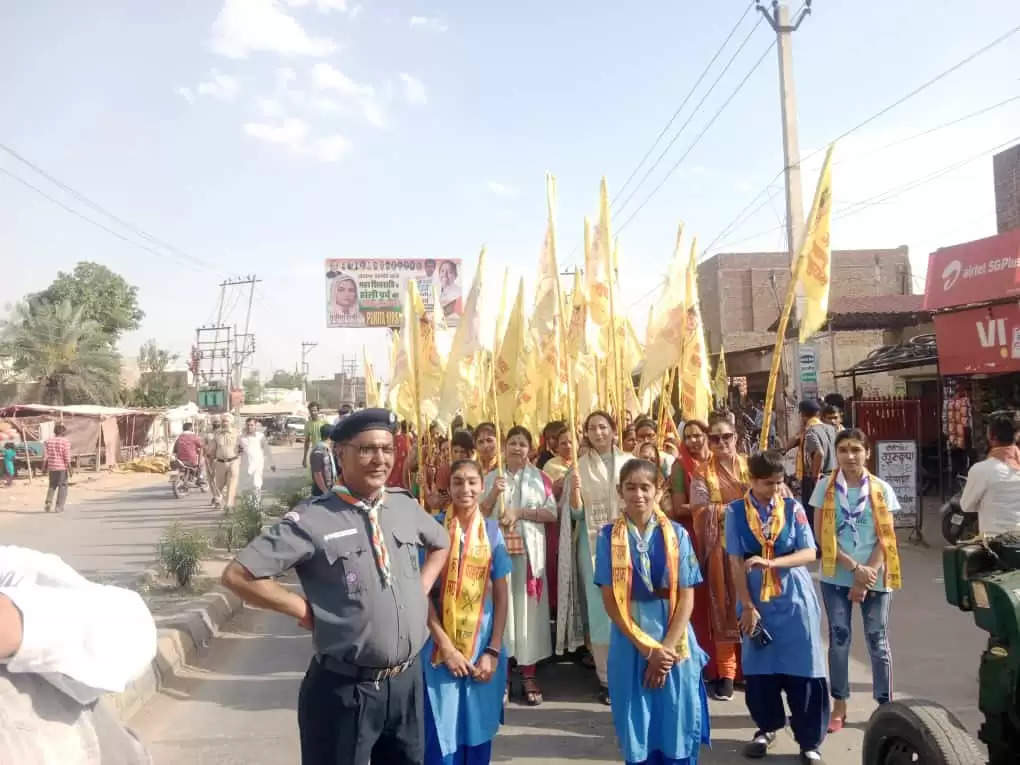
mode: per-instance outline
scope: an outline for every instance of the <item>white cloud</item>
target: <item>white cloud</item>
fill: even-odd
[[[417,105],[422,105],[427,103],[427,96],[424,84],[418,79],[407,73],[400,73],[399,77],[402,81],[404,85],[405,97],[410,104]]]
[[[213,24],[211,46],[214,52],[230,58],[244,58],[253,52],[272,52],[284,55],[303,55],[316,57],[328,55],[336,49],[336,44],[329,38],[311,36],[292,16],[285,12],[278,0],[225,0],[224,5]]]
[[[315,6],[320,12],[327,13],[333,10],[337,10],[341,12],[345,12],[347,8],[346,0],[315,0]],[[312,4],[312,0],[285,0],[286,4],[292,7],[305,7]]]
[[[243,125],[244,132],[251,137],[262,141],[287,147],[297,155],[312,157],[321,162],[337,162],[351,150],[351,144],[344,136],[337,134],[311,139],[309,127],[302,119],[288,118],[276,123],[260,123],[250,122]]]
[[[357,83],[337,69],[326,63],[322,62],[315,65],[312,70],[313,81],[318,88],[325,90],[334,90],[343,95],[359,97],[369,97],[374,95],[374,89],[369,85],[364,85]]]
[[[284,113],[283,105],[278,100],[271,98],[259,98],[257,102],[259,110],[264,116],[272,118],[282,117]]]
[[[308,126],[304,121],[294,118],[288,118],[278,124],[260,123],[245,123],[242,128],[246,134],[257,139],[272,143],[287,145],[297,150],[301,149],[304,145],[308,135]]]
[[[351,145],[347,139],[337,133],[336,135],[331,136],[319,139],[313,143],[313,153],[320,161],[327,162],[336,162],[349,152]]]
[[[223,101],[233,101],[240,88],[239,82],[235,77],[221,73],[213,68],[208,75],[208,79],[199,83],[197,87],[197,94],[204,95]]]
[[[175,89],[175,92],[179,95],[190,104],[195,102],[195,95],[191,88],[182,86]]]
[[[427,29],[442,33],[448,30],[447,24],[437,17],[411,16],[409,19],[409,26],[416,28]]]
[[[331,91],[343,97],[352,101],[359,106],[365,118],[369,123],[378,127],[385,127],[386,123],[385,117],[374,87],[370,85],[357,82],[334,67],[324,62],[320,62],[312,68],[312,79],[316,88],[322,91]],[[333,101],[330,105],[341,106]]]
[[[519,195],[519,191],[514,187],[494,181],[488,181],[487,186],[488,190],[495,195],[506,198],[515,198]]]
[[[326,113],[338,113],[344,110],[337,100],[322,96],[315,96],[309,102],[309,106],[318,111]]]
[[[359,4],[355,4],[350,10],[349,15],[349,19],[352,20],[356,19],[361,13],[363,10],[363,6]]]

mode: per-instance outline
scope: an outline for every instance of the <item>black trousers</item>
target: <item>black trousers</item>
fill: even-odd
[[[325,669],[314,657],[299,688],[298,717],[303,765],[420,765],[424,760],[424,720],[423,673],[418,659],[399,676],[379,682],[358,682]]]
[[[817,483],[817,479],[805,475],[801,480],[801,503],[807,515],[809,524],[814,531],[814,508],[810,506],[810,500]]]
[[[817,749],[825,738],[830,716],[830,700],[826,678],[809,678],[786,675],[745,675],[745,700],[752,718],[761,732],[772,732],[780,730],[786,725],[786,712],[783,699],[784,692],[790,711],[790,722],[794,737],[802,751]]]

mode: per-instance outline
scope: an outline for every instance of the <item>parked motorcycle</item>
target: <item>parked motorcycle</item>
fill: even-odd
[[[960,504],[963,487],[966,483],[966,476],[958,475],[957,478],[960,488],[943,506],[940,510],[942,534],[947,543],[954,545],[963,540],[973,539],[978,533],[978,517],[976,512],[964,512]]]
[[[205,491],[205,484],[199,473],[199,469],[174,458],[171,463],[171,470],[169,474],[169,479],[175,499],[185,496],[194,488]]]

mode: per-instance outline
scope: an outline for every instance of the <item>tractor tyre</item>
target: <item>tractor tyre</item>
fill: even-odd
[[[870,718],[863,742],[863,765],[907,765],[911,763],[923,763],[927,765],[976,765],[987,762],[987,755],[953,714],[937,703],[921,699],[908,699],[880,705]]]

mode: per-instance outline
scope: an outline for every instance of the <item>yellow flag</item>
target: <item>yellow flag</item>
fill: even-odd
[[[521,395],[527,385],[526,369],[527,365],[526,351],[527,347],[524,311],[524,285],[521,278],[513,310],[509,316],[506,332],[495,359],[495,364],[493,372],[498,416],[501,425],[508,426],[514,423]]]
[[[728,399],[729,387],[729,383],[726,366],[724,350],[720,344],[720,352],[715,371],[715,376],[713,382],[713,392],[715,397],[718,402],[725,404]]]
[[[697,283],[696,239],[692,242],[685,283],[685,298],[687,319],[683,347],[683,361],[681,367],[681,410],[684,418],[707,421],[710,409],[710,385],[702,321],[698,294]]]
[[[363,355],[365,390],[365,406],[369,408],[376,408],[380,406],[380,392],[373,368],[367,357],[367,351],[363,345]]]
[[[537,353],[536,370],[541,378],[547,378],[557,384],[562,377],[560,355],[561,340],[560,331],[561,324],[558,283],[559,277],[557,262],[554,216],[556,188],[555,178],[548,174],[546,180],[548,222],[546,234],[540,258],[534,311],[530,329]]]
[[[688,262],[682,251],[681,242],[683,227],[679,226],[674,253],[658,309],[654,315],[645,357],[645,362],[639,387],[640,392],[648,390],[653,384],[661,381],[670,369],[681,364],[683,344],[687,329],[687,293],[686,289]]]
[[[488,343],[483,340],[479,300],[482,294],[485,269],[485,248],[480,253],[473,283],[464,305],[464,311],[454,335],[444,374],[436,420],[443,432],[448,430],[459,409],[471,409],[470,405],[477,392],[477,361],[483,349]]]
[[[808,221],[808,226],[798,259],[801,272],[794,277],[799,278],[804,291],[804,314],[800,321],[800,342],[804,342],[824,325],[827,317],[831,269],[830,230],[830,219],[832,199],[831,170],[831,160],[833,148],[830,144],[823,164]]]
[[[609,292],[611,280],[611,245],[609,204],[606,178],[602,178],[600,189],[599,220],[589,247],[586,251],[585,276],[590,318],[599,327],[607,326],[610,319],[610,301]]]

